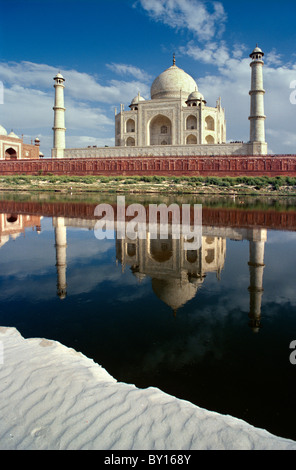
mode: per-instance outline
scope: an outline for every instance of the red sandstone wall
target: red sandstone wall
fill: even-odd
[[[39,146],[31,145],[27,144],[23,144],[22,149],[22,159],[39,159]],[[28,154],[30,155],[26,156],[26,152],[30,153]]]
[[[273,156],[230,156],[196,157],[124,157],[78,159],[39,159],[27,161],[23,160],[11,161],[0,161],[0,175],[29,174],[35,175],[51,173],[57,175],[78,175],[131,176],[135,175],[192,176],[259,176],[263,175],[270,176],[296,176],[296,155],[277,155]]]
[[[220,208],[212,208],[203,206],[202,215],[202,224],[206,226],[244,228],[264,228],[278,230],[296,230],[296,211],[275,210],[271,209],[267,210],[238,209]],[[20,202],[8,200],[0,200],[0,213],[13,214],[33,215],[37,218],[33,225],[39,225],[40,220],[40,216],[49,217],[62,217],[73,218],[94,219],[94,212],[97,204],[62,202],[34,202],[32,201]],[[191,223],[194,224],[194,209],[192,205],[191,210]],[[117,218],[117,205],[113,203],[114,217]],[[146,212],[147,222],[149,219],[149,206],[146,206]],[[127,216],[126,220],[130,219]]]

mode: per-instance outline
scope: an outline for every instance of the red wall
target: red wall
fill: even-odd
[[[183,176],[258,176],[262,175],[271,176],[296,176],[296,155],[276,155],[272,156],[249,156],[175,157],[122,157],[74,159],[48,159],[24,161],[20,160],[14,161],[0,161],[0,175],[29,174],[35,175],[51,173],[57,175],[100,175],[109,176],[113,175],[120,176],[144,175]]]
[[[296,231],[296,210],[276,210],[272,208],[267,210],[239,208],[214,208],[203,206],[202,213],[202,224],[205,226],[226,227],[247,228],[263,228]],[[22,202],[7,200],[0,200],[0,213],[29,215],[49,217],[60,217],[89,219],[93,220],[95,218],[94,213],[97,204],[64,202],[38,202],[30,201]],[[117,204],[112,204],[115,218],[117,218]],[[191,223],[194,223],[194,209],[192,205],[191,210]],[[146,207],[146,220],[149,221],[149,204]]]

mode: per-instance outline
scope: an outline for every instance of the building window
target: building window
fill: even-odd
[[[189,130],[197,129],[197,118],[195,116],[191,115],[187,118],[186,125],[186,129]]]
[[[161,134],[167,134],[168,133],[168,129],[167,126],[162,126],[161,129]]]
[[[193,135],[189,135],[186,140],[186,144],[190,145],[195,144],[197,144],[197,137]]]
[[[131,137],[129,137],[126,142],[126,146],[135,146],[135,139]]]
[[[205,119],[205,127],[207,130],[211,130],[214,131],[215,129],[215,125],[213,117],[209,116]]]
[[[133,119],[129,119],[126,124],[126,132],[129,133],[134,133],[135,131],[135,121]]]
[[[215,140],[213,136],[209,135],[205,137],[207,138],[205,139],[207,144],[214,144],[215,142]]]

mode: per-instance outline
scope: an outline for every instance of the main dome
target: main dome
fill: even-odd
[[[7,132],[5,128],[1,125],[0,126],[0,135],[3,136],[7,136]]]
[[[151,99],[161,99],[180,98],[180,93],[182,93],[182,97],[185,101],[187,99],[189,94],[198,89],[197,85],[194,79],[183,70],[178,67],[175,64],[169,68],[159,75],[154,81],[151,87]]]

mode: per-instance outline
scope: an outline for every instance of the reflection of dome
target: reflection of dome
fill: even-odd
[[[195,297],[199,286],[202,282],[202,279],[200,282],[192,283],[188,281],[182,281],[178,279],[158,279],[154,278],[152,281],[152,287],[154,292],[160,300],[165,303],[175,311],[177,310],[188,302]]]
[[[154,81],[151,87],[151,99],[159,99],[176,98],[180,98],[180,91],[182,91],[182,98],[186,100],[188,96],[193,90],[197,89],[197,85],[194,79],[184,71],[175,65],[173,65],[158,76]]]
[[[3,136],[7,136],[7,132],[5,128],[1,125],[0,126],[0,135]]]

